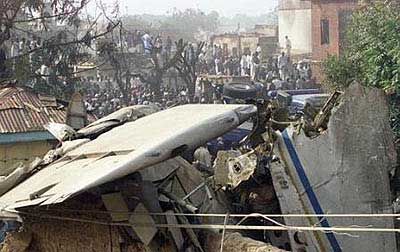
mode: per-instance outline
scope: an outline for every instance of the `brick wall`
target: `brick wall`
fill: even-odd
[[[315,78],[316,82],[322,84],[324,79],[320,62],[329,55],[339,55],[341,48],[341,40],[344,33],[344,27],[341,13],[347,12],[348,13],[356,8],[357,4],[357,0],[313,0],[311,13],[312,17],[312,58],[317,62],[312,65],[313,78]],[[321,19],[325,19],[329,21],[329,44],[321,44]]]
[[[320,1],[315,0],[312,4],[312,37],[313,59],[316,60],[320,60],[324,59],[328,55],[338,55],[340,48],[340,29],[344,29],[340,24],[339,16],[341,12],[352,10],[357,6],[356,1],[352,0],[334,0],[330,1],[324,0],[325,1],[320,0]],[[329,44],[321,44],[321,19],[325,19],[329,21]]]

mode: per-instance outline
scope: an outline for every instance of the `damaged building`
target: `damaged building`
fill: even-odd
[[[278,47],[278,27],[271,25],[255,25],[254,31],[248,32],[237,32],[218,34],[211,37],[211,43],[217,45],[221,46],[224,55],[230,55],[238,57],[244,54],[257,51],[258,44],[262,49],[262,59],[265,60],[275,54]]]
[[[51,131],[63,142],[58,148],[50,151],[43,157],[2,179],[0,205],[3,222],[2,233],[5,237],[0,251],[38,251],[42,252],[63,251],[203,251],[212,252],[223,251],[244,252],[279,251],[313,252],[326,251],[396,251],[396,243],[390,181],[396,167],[396,153],[389,124],[389,114],[384,92],[354,84],[344,94],[334,93],[318,113],[311,118],[304,116],[288,122],[278,122],[275,102],[265,101],[247,105],[185,105],[161,111],[151,106],[128,107],[97,121],[78,131]],[[224,139],[227,133],[244,128],[244,124],[252,126],[246,133],[239,141],[228,144]]]
[[[57,144],[56,139],[42,126],[51,122],[60,123],[65,123],[66,113],[66,108],[56,101],[54,97],[39,95],[27,88],[22,88],[10,83],[0,89],[0,175],[10,174],[10,170],[21,162],[25,164],[32,162],[35,157],[44,155]]]

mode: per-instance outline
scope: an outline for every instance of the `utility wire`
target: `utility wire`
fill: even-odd
[[[368,233],[374,232],[391,233],[400,233],[400,229],[390,228],[384,228],[362,227],[357,226],[331,227],[307,226],[289,226],[282,224],[275,226],[261,226],[239,225],[227,225],[223,224],[159,224],[151,225],[152,227],[161,228],[197,229],[220,230],[258,230],[263,231],[267,230],[274,231],[278,230],[283,231],[288,231],[292,230],[299,231],[307,231],[330,232],[341,233],[345,232]],[[124,223],[116,223],[103,221],[83,219],[70,217],[64,217],[31,213],[27,212],[18,212],[23,215],[46,219],[50,219],[64,221],[71,221],[83,223],[87,223],[100,225],[115,226],[120,226],[131,227],[133,224],[122,222]],[[143,227],[149,227],[149,225],[143,225]],[[136,224],[135,224],[135,226],[141,226]]]

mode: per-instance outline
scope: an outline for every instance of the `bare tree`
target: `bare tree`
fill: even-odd
[[[83,11],[89,0],[0,0],[0,49],[10,52],[5,64],[7,68],[1,69],[8,72],[0,74],[3,79],[17,79],[21,85],[30,85],[39,90],[66,99],[74,92],[74,88],[77,81],[74,66],[91,61],[90,56],[87,51],[91,49],[97,39],[112,31],[116,26],[110,25],[103,29],[98,29],[97,18],[93,19],[83,16]],[[48,73],[40,72],[43,65],[49,69]],[[18,53],[11,55],[12,47],[17,47]],[[24,40],[24,46],[16,44],[16,40]],[[32,43],[40,41],[40,43]]]
[[[176,51],[171,58],[164,58],[164,61],[158,52],[155,50],[152,51],[151,56],[153,67],[151,74],[152,78],[145,81],[149,83],[152,91],[155,95],[155,98],[158,99],[161,97],[161,86],[163,79],[164,74],[171,68],[176,66],[184,53],[184,48],[185,48],[184,44],[183,39],[176,42]]]
[[[13,31],[21,29],[21,24],[25,24],[34,22],[39,23],[47,30],[49,20],[56,20],[60,22],[69,22],[70,24],[76,20],[82,10],[88,2],[88,0],[52,0],[48,1],[44,0],[2,0],[0,3],[0,46],[10,39]],[[51,9],[52,13],[47,12]]]
[[[99,49],[101,60],[105,61],[108,67],[112,69],[114,79],[119,88],[125,105],[128,105],[131,99],[132,90],[131,81],[134,78],[139,78],[143,83],[148,84],[156,100],[161,100],[161,86],[164,74],[170,69],[174,67],[183,53],[183,40],[176,42],[178,50],[171,57],[165,57],[158,48],[153,48],[149,54],[145,54],[144,52],[131,52],[124,41],[128,38],[124,37],[129,34],[120,21],[118,30],[110,34],[107,39]]]
[[[182,43],[184,42],[177,44],[177,46],[182,53],[178,55],[178,59],[174,66],[178,71],[180,76],[187,86],[189,95],[189,97],[193,97],[195,92],[195,88],[198,76],[199,64],[199,57],[202,52],[203,48],[204,48],[205,42],[198,42],[195,50],[192,45],[188,43]]]

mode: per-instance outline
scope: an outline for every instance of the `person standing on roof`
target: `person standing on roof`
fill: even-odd
[[[291,41],[288,36],[285,36],[285,43],[286,53],[289,58],[291,54],[292,45]]]

